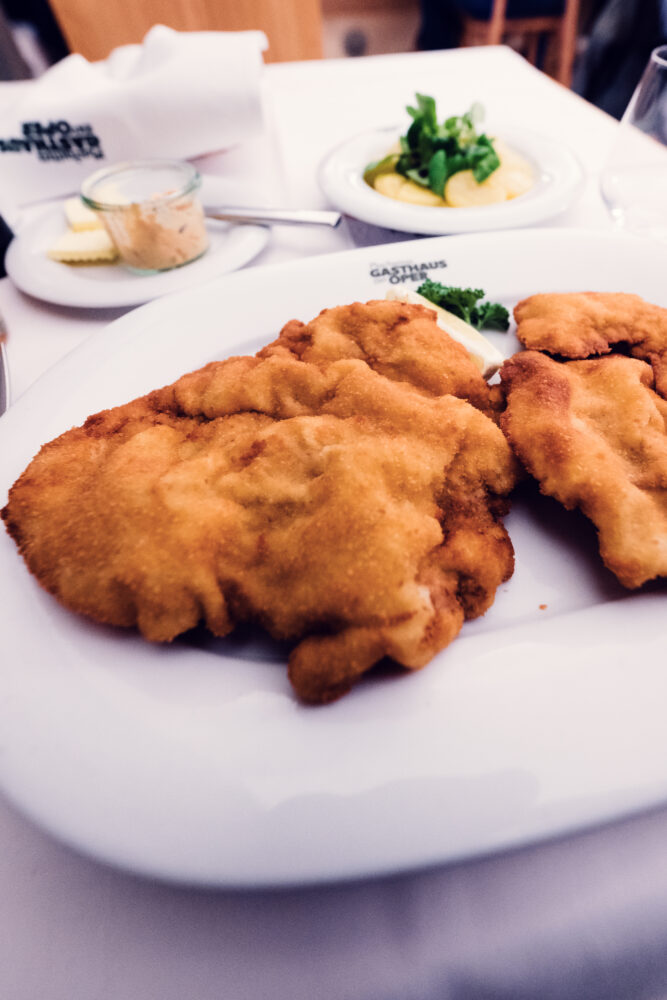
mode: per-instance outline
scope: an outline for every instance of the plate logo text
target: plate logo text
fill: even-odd
[[[447,262],[442,259],[429,262],[420,262],[416,263],[411,261],[371,264],[369,273],[371,278],[377,281],[387,281],[391,284],[414,282],[420,284],[428,278],[430,271],[436,271],[447,267]]]

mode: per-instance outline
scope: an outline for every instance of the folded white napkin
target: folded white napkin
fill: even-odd
[[[178,32],[159,24],[149,31],[142,44],[117,47],[104,62],[91,63],[78,54],[71,55],[16,92],[13,103],[0,111],[0,213],[9,220],[20,206],[78,191],[82,180],[100,167],[127,159],[162,158],[187,159],[234,146],[262,131],[260,79],[267,39],[261,31],[227,32]]]

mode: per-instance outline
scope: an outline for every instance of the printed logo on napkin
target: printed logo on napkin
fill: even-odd
[[[11,228],[20,225],[23,207],[77,194],[84,179],[105,163],[155,158],[188,160],[233,148],[249,139],[264,138],[262,91],[263,54],[269,43],[262,31],[178,31],[155,23],[141,43],[115,47],[106,60],[90,62],[78,53],[72,53],[12,93],[0,108],[0,214]]]
[[[379,263],[372,263],[369,270],[369,274],[373,281],[394,284],[413,282],[421,284],[429,277],[429,271],[437,271],[448,266],[446,261],[442,260],[416,263],[412,261]]]
[[[90,157],[99,159],[104,156],[100,140],[90,124],[73,125],[64,119],[43,124],[36,122],[22,122],[22,137],[14,138],[0,138],[0,153],[10,154],[25,153],[36,155],[38,159],[51,161],[66,160],[78,161]]]

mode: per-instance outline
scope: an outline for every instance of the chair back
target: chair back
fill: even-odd
[[[269,62],[322,58],[322,17],[320,0],[191,0],[48,0],[71,51],[80,53],[89,60],[105,59],[112,49],[120,45],[140,42],[153,24],[164,24],[179,31],[200,30],[238,31],[258,28],[266,33],[270,45],[264,59]]]
[[[548,43],[544,63],[545,71],[567,87],[571,85],[577,38],[580,0],[565,0],[562,14],[547,16],[539,13],[534,16],[507,17],[507,0],[493,0],[488,21],[464,15],[461,44],[465,46],[474,45],[497,45],[507,39],[516,40],[521,51],[531,63],[537,64],[540,51],[540,41],[543,37]]]

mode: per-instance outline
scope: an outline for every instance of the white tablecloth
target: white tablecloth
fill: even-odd
[[[597,176],[614,136],[615,121],[541,74],[508,48],[495,47],[314,62],[270,65],[266,69],[264,92],[268,135],[241,148],[198,161],[202,171],[221,174],[239,203],[255,194],[265,204],[267,195],[289,207],[327,207],[316,178],[317,166],[328,151],[347,136],[381,124],[391,124],[416,92],[452,93],[452,105],[463,110],[481,97],[489,120],[510,121],[567,141],[588,171],[587,186],[580,200],[550,225],[597,228],[611,225],[597,190]],[[19,293],[8,281],[0,281],[0,309],[12,334],[7,349],[14,399],[60,357],[121,312],[68,310],[39,303]],[[253,262],[254,266],[395,240],[396,234],[347,219],[336,230],[275,227],[271,242]]]
[[[606,1000],[667,997],[667,811],[662,810],[545,844],[437,869],[354,884],[265,892],[192,891],[141,880],[80,857],[38,830],[0,801],[0,997],[4,1000],[161,1000],[413,1000]],[[480,98],[492,119],[509,118],[565,140],[576,150],[588,174],[582,200],[549,225],[601,228],[610,226],[597,191],[597,175],[614,134],[614,121],[535,71],[508,49],[496,48],[268,66],[264,93],[271,132],[258,145],[208,159],[202,166],[251,191],[265,185],[268,149],[273,188],[282,203],[296,207],[325,206],[314,175],[320,158],[333,144],[360,129],[391,121],[415,91],[449,93],[457,110]],[[0,309],[9,330],[7,349],[14,400],[53,364],[121,312],[68,310],[29,299],[6,280],[0,282]],[[390,234],[347,220],[335,231],[277,228],[255,265],[387,241]]]

